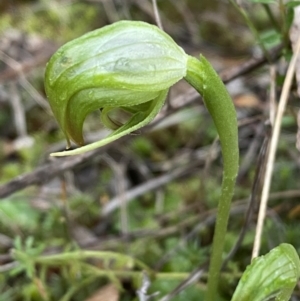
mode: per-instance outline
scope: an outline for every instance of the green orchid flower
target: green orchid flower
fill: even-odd
[[[89,113],[101,107],[101,119],[104,125],[115,132],[94,147],[99,147],[138,129],[150,122],[156,115],[163,105],[169,88],[187,74],[187,56],[181,48],[166,34],[155,27],[146,23],[122,21],[89,33],[62,46],[52,57],[47,65],[45,77],[45,87],[47,96],[54,114],[67,139],[69,146],[71,140],[81,146],[84,145],[82,130],[84,120]],[[133,116],[125,124],[121,125],[109,117],[109,112],[119,107]],[[63,154],[70,155],[71,151]]]
[[[238,149],[238,137],[236,113],[231,99],[223,83],[208,61],[202,56],[198,59],[188,55],[174,41],[171,37],[157,27],[143,22],[131,21],[121,21],[86,34],[62,46],[51,58],[47,65],[45,77],[45,90],[55,117],[66,137],[69,146],[71,140],[78,144],[80,148],[73,150],[50,154],[54,156],[64,156],[80,154],[102,146],[139,129],[149,123],[157,114],[163,105],[170,87],[183,78],[200,93],[208,110],[212,117],[218,132],[222,150],[224,170],[223,174],[222,191],[218,209],[208,282],[207,300],[214,300],[216,292],[231,201],[238,169],[239,154]],[[107,127],[112,129],[112,133],[102,140],[84,146],[82,129],[85,118],[91,111],[99,110],[102,122]],[[111,113],[116,109],[124,111],[131,117],[125,122],[121,122],[113,117]]]

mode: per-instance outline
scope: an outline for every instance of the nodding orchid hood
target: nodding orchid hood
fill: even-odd
[[[148,123],[153,119],[162,106],[169,88],[186,75],[187,63],[187,54],[174,42],[172,38],[155,26],[143,22],[133,21],[121,21],[88,33],[62,46],[51,58],[46,67],[45,82],[45,90],[55,117],[64,133],[69,145],[71,140],[81,146],[84,142],[82,131],[83,124],[87,115],[94,110],[101,109],[101,118],[104,125],[115,130],[102,145],[112,141],[139,128]],[[108,117],[108,112],[116,108],[120,108],[130,113],[132,117],[123,126]]]

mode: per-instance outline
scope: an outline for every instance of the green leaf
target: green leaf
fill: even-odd
[[[232,301],[266,301],[276,297],[276,301],[288,301],[291,295],[300,275],[300,262],[298,254],[292,245],[288,244],[282,244],[272,250],[267,254],[254,259],[250,265],[248,266],[241,279],[233,296]]]

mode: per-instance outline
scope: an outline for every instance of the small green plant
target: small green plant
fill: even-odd
[[[66,137],[69,146],[71,140],[83,147],[69,151],[55,153],[51,156],[64,156],[80,154],[102,146],[139,129],[149,123],[157,114],[163,105],[170,87],[183,78],[196,89],[201,95],[218,131],[223,157],[223,176],[221,197],[219,203],[209,271],[206,301],[216,300],[216,295],[231,201],[238,169],[238,163],[239,159],[237,121],[234,107],[231,99],[223,83],[208,61],[201,55],[199,59],[189,56],[164,32],[155,26],[143,22],[129,21],[121,21],[86,34],[62,46],[51,58],[46,68],[45,83],[46,92],[55,117]],[[102,124],[114,131],[103,140],[84,146],[82,131],[84,120],[89,113],[97,109],[101,109],[101,116]],[[121,110],[131,117],[123,123],[115,119],[111,113],[115,110]],[[278,256],[288,256],[295,266],[299,267],[299,259],[285,254],[287,248],[281,248]],[[292,286],[286,283],[289,293]],[[244,301],[249,300],[245,296]]]
[[[149,123],[157,114],[163,105],[169,88],[183,78],[188,82],[201,94],[217,128],[222,147],[224,170],[222,192],[213,245],[208,287],[208,300],[214,299],[221,265],[223,248],[232,196],[238,169],[238,143],[236,114],[232,101],[225,87],[215,71],[202,55],[199,60],[186,54],[168,35],[156,27],[143,22],[122,21],[89,33],[64,45],[53,55],[47,66],[45,78],[45,88],[53,112],[66,136],[69,145],[71,140],[83,146],[82,127],[86,116],[92,111],[101,108],[101,117],[103,124],[114,131],[107,138],[72,151],[54,153],[53,156],[62,156],[79,154],[104,145],[136,130]],[[115,109],[121,109],[132,115],[126,123],[122,124],[110,117],[109,112]]]

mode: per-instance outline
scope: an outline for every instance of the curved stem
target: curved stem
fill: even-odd
[[[238,137],[236,113],[233,103],[223,83],[209,62],[202,55],[199,60],[189,55],[188,62],[187,74],[185,78],[202,96],[206,106],[213,119],[215,125],[218,132],[221,145],[223,160],[223,171],[222,190],[220,200],[218,206],[218,211],[212,248],[212,253],[208,278],[208,285],[206,299],[208,301],[216,300],[216,295],[218,284],[218,280],[222,262],[222,256],[230,209],[236,178],[238,171],[239,152],[238,147]]]

